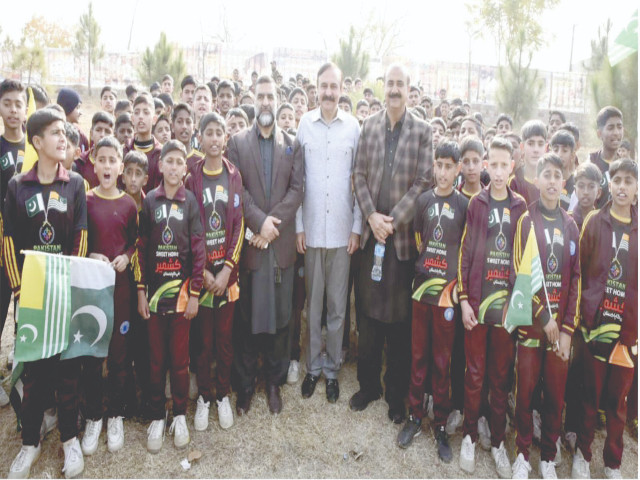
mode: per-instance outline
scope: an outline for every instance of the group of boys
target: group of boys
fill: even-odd
[[[232,363],[239,378],[237,413],[249,411],[257,371],[252,342],[263,345],[270,411],[281,411],[280,384],[297,382],[301,309],[306,289],[309,328],[307,370],[301,393],[309,398],[321,373],[327,377],[327,399],[333,404],[339,397],[337,377],[348,340],[349,257],[355,253],[371,256],[361,263],[355,284],[372,282],[369,305],[386,305],[384,290],[406,293],[388,281],[397,267],[387,258],[401,255],[390,241],[384,254],[385,221],[395,229],[377,204],[370,209],[359,192],[349,191],[358,156],[368,155],[363,145],[367,123],[397,115],[385,137],[392,152],[381,179],[390,183],[395,151],[402,149],[402,127],[410,123],[425,134],[434,181],[405,206],[411,230],[410,276],[410,370],[385,382],[397,389],[390,403],[389,416],[396,424],[404,422],[403,380],[408,388],[409,415],[396,441],[405,449],[422,430],[426,392],[430,397],[439,458],[446,463],[453,459],[448,437],[462,424],[461,470],[474,473],[476,442],[491,450],[499,477],[527,478],[535,415],[540,411],[541,476],[554,479],[559,460],[562,412],[566,403],[565,433],[573,450],[573,478],[588,478],[592,444],[600,407],[606,412],[605,473],[610,479],[620,475],[622,440],[637,354],[637,164],[628,158],[616,159],[623,134],[621,111],[608,106],[597,115],[597,128],[604,147],[587,162],[577,165],[578,129],[566,122],[549,129],[540,121],[528,121],[518,137],[508,114],[500,117],[493,132],[484,132],[479,116],[465,115],[452,128],[451,119],[427,116],[404,103],[412,90],[404,68],[388,69],[384,82],[395,79],[381,114],[361,113],[360,127],[337,112],[345,81],[336,65],[326,64],[318,71],[318,99],[313,85],[293,89],[276,112],[277,97],[285,95],[269,77],[254,78],[246,96],[227,79],[201,86],[189,75],[181,82],[181,103],[172,104],[173,78],[164,76],[156,96],[130,88],[131,100],[119,101],[109,86],[101,92],[102,108],[93,117],[88,141],[78,127],[81,99],[72,89],[61,89],[57,105],[40,108],[26,120],[26,135],[39,159],[28,171],[20,172],[25,148],[26,90],[19,82],[7,80],[0,85],[0,110],[5,128],[0,144],[3,279],[1,321],[3,325],[12,293],[19,305],[23,250],[92,257],[111,264],[116,272],[113,333],[107,358],[108,380],[103,390],[101,358],[62,360],[57,356],[24,364],[21,417],[23,446],[10,468],[9,478],[26,478],[40,452],[42,436],[51,428],[47,415],[55,404],[65,459],[63,471],[69,479],[84,471],[84,456],[96,453],[103,424],[103,394],[107,397],[107,447],[112,453],[124,447],[124,418],[137,408],[136,383],[142,393],[139,411],[151,420],[146,447],[152,454],[161,450],[166,426],[165,385],[168,369],[174,417],[169,430],[178,449],[190,442],[186,419],[191,369],[198,389],[194,429],[207,430],[210,404],[215,398],[221,428],[230,428],[234,421],[230,403]],[[344,233],[315,243],[308,226],[337,217],[313,212],[313,197],[335,196],[337,185],[317,187],[309,163],[319,149],[328,153],[326,174],[335,173],[348,212]],[[531,237],[540,252],[542,287],[531,293],[515,289],[519,272],[529,270]],[[508,332],[503,321],[509,307],[522,309],[522,298],[532,298],[532,324]],[[365,389],[365,378],[381,374],[359,360],[358,373],[361,389],[350,401],[351,410],[362,410],[377,397]],[[516,458],[512,465],[504,445],[510,390],[515,389]],[[261,304],[276,323],[261,329],[254,323]],[[337,127],[341,151],[324,144],[331,127]],[[87,424],[81,442],[77,439],[80,398]],[[293,263],[296,249],[311,277],[305,280]],[[402,326],[393,322],[385,326],[388,343]],[[400,368],[399,342],[386,360]],[[245,341],[232,344],[232,331],[242,325]],[[246,158],[245,143],[256,140],[254,158]],[[274,303],[255,287],[270,284]],[[267,206],[263,208],[254,190],[261,183]],[[281,113],[288,108],[293,114],[289,124],[281,124]],[[242,249],[249,249],[253,266],[248,268]],[[375,332],[364,318],[360,332]],[[296,226],[296,242],[283,243]],[[371,235],[358,244],[365,225]],[[322,322],[327,326],[326,346],[322,341]],[[277,174],[287,182],[279,193]],[[333,156],[346,163],[339,166],[328,161]],[[236,108],[246,98],[248,108]]]

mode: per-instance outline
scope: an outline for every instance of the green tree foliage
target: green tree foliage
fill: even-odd
[[[31,19],[23,28],[22,36],[26,38],[30,42],[35,45],[39,45],[43,47],[56,48],[67,48],[71,46],[71,34],[56,23],[48,21],[42,16],[34,15]]]
[[[162,76],[168,73],[173,77],[175,82],[179,83],[185,74],[186,70],[186,66],[181,48],[172,43],[168,42],[166,34],[161,31],[159,40],[156,44],[153,49],[147,48],[144,53],[140,64],[138,68],[138,73],[141,81],[145,86],[161,80]]]
[[[27,75],[27,84],[31,83],[32,73],[40,73],[41,79],[46,76],[46,62],[43,47],[38,44],[30,45],[23,38],[18,46],[11,46],[13,55],[12,56],[11,68],[16,71],[20,71],[22,77],[26,71]]]
[[[74,55],[79,58],[86,57],[88,68],[88,91],[91,96],[91,67],[104,56],[104,46],[99,43],[100,38],[101,28],[93,14],[92,3],[89,3],[88,11],[80,16],[79,27],[76,33],[75,42],[73,46]]]
[[[363,47],[363,40],[361,36],[357,34],[355,28],[351,25],[348,38],[339,40],[339,50],[332,58],[333,62],[339,66],[345,77],[349,76],[353,78],[358,77],[365,79],[369,71],[369,63],[370,57]]]

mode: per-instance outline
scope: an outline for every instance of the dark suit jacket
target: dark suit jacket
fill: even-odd
[[[258,234],[267,216],[278,217],[283,222],[278,226],[279,236],[272,242],[278,267],[286,268],[294,264],[296,256],[295,214],[303,199],[303,164],[302,151],[296,139],[275,126],[275,131],[270,202],[267,203],[263,167],[258,139],[258,124],[253,127],[231,137],[228,143],[228,158],[240,171],[243,181],[243,197],[245,224],[253,232]],[[244,249],[240,265],[256,271],[261,265],[262,257],[266,252],[246,244]]]
[[[424,121],[416,117],[407,110],[400,135],[392,169],[390,196],[393,207],[390,214],[394,219],[393,223],[394,229],[393,240],[399,260],[409,260],[414,253],[416,248],[412,227],[416,199],[428,186],[432,176],[433,160],[431,127]],[[365,119],[361,131],[353,176],[355,192],[362,212],[363,225],[361,239],[361,249],[365,246],[372,232],[367,220],[376,209],[384,168],[385,147],[386,109]]]

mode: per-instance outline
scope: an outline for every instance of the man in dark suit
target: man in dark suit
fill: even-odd
[[[246,229],[254,234],[246,243],[241,256],[240,275],[241,292],[235,334],[234,382],[238,393],[236,408],[239,416],[249,410],[254,391],[258,354],[262,351],[264,355],[264,369],[269,407],[272,413],[280,413],[282,406],[280,387],[286,380],[289,363],[289,326],[291,317],[294,267],[296,252],[295,215],[303,196],[303,167],[302,152],[297,141],[275,125],[277,102],[276,85],[271,77],[263,76],[257,80],[255,96],[256,120],[255,126],[230,138],[228,145],[228,159],[240,169],[244,185],[243,198]]]
[[[362,213],[363,225],[360,245],[363,250],[358,278],[361,295],[362,315],[359,327],[358,362],[358,380],[361,388],[350,400],[351,409],[357,411],[365,409],[371,401],[378,399],[382,392],[380,379],[383,345],[387,342],[387,368],[385,376],[385,398],[389,406],[388,417],[396,423],[401,423],[405,417],[404,398],[407,392],[410,367],[411,282],[413,277],[413,266],[417,253],[412,226],[416,199],[431,181],[433,160],[431,127],[406,110],[406,106],[410,85],[409,75],[403,66],[391,65],[385,75],[385,93],[386,109],[366,119],[362,126],[353,177],[356,196]]]

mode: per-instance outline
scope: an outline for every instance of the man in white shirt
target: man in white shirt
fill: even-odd
[[[358,120],[338,108],[338,101],[342,93],[343,74],[334,63],[326,63],[319,70],[317,78],[317,96],[320,108],[307,113],[301,119],[297,134],[297,138],[304,152],[305,177],[303,203],[296,216],[297,251],[305,256],[305,277],[307,296],[308,342],[307,355],[307,372],[301,388],[303,398],[311,397],[321,373],[326,377],[326,396],[329,403],[335,403],[339,396],[338,372],[340,367],[344,324],[347,301],[350,257],[358,248],[362,226],[361,212],[353,194],[351,179],[360,132]],[[321,319],[325,292],[327,300],[327,321],[326,356],[322,356],[322,334]]]

